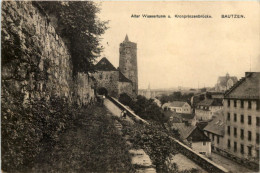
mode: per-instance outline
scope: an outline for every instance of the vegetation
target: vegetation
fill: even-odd
[[[195,95],[192,93],[184,94],[186,93],[182,94],[181,92],[174,92],[168,96],[166,95],[161,96],[159,99],[160,100],[162,104],[169,102],[176,101],[184,101],[189,103],[190,104],[191,97]]]
[[[2,138],[2,170],[9,172],[94,172],[109,170],[112,172],[120,171],[131,172],[132,168],[126,144],[114,126],[114,122],[107,114],[106,110],[102,107],[92,107],[79,109],[77,105],[69,105],[66,99],[52,98],[49,103],[44,100],[36,100],[28,102],[25,108],[23,105],[22,95],[17,94],[14,100],[8,99],[10,101],[2,100],[2,120],[1,124]]]
[[[59,1],[49,1],[36,2],[51,16],[51,20],[55,16],[57,23],[57,28],[55,28],[60,36],[65,39],[71,53],[74,73],[75,74],[78,72],[83,72],[87,73],[90,72],[94,72],[94,67],[93,63],[98,55],[102,50],[99,44],[101,39],[100,40],[100,36],[104,33],[107,28],[106,25],[108,22],[100,21],[97,16],[100,10],[97,6],[95,2],[89,1],[69,1],[65,2]]]
[[[148,120],[152,120],[157,122],[162,123],[166,122],[167,120],[162,111],[160,107],[151,99],[147,99],[143,96],[138,95],[136,99],[134,100],[125,93],[122,93],[119,97],[119,101],[124,104],[128,106],[138,115],[142,118]]]

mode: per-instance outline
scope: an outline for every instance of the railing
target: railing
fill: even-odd
[[[229,171],[205,157],[205,156],[198,153],[197,153],[190,148],[174,138],[169,136],[174,142],[178,145],[180,153],[181,153],[199,165],[204,169],[210,172],[218,172],[225,173],[229,172]],[[122,110],[126,110],[128,115],[129,116],[135,120],[135,121],[140,122],[147,124],[149,124],[147,121],[141,118],[137,115],[131,110],[114,98],[109,96],[107,96],[108,99]]]
[[[107,98],[113,103],[120,108],[120,109],[125,110],[127,111],[127,115],[136,121],[138,121],[142,123],[149,124],[147,121],[141,118],[137,115],[131,110],[127,107],[118,101],[114,98],[107,95]]]

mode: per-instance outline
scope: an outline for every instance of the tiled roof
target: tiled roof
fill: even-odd
[[[215,116],[215,118],[210,122],[208,124],[203,130],[217,135],[224,136],[225,127],[225,123],[224,118],[223,110],[217,112],[212,116]]]
[[[132,83],[132,81],[124,76],[119,69],[119,82],[127,82]]]
[[[117,69],[110,63],[108,59],[104,57],[105,58],[103,58],[95,65],[95,69],[99,71],[117,71]]]
[[[185,123],[173,123],[172,128],[177,129],[179,132],[182,139],[189,139],[193,142],[199,142],[206,141],[210,141],[210,140],[204,133],[204,132],[197,127],[195,126],[186,125]]]
[[[223,106],[222,101],[221,99],[206,99],[208,98],[205,99],[197,104],[197,106]]]
[[[245,77],[242,78],[228,90],[225,94],[225,98],[239,98],[256,99],[260,99],[260,72],[246,72],[246,73]]]
[[[174,101],[172,102],[166,103],[162,106],[164,107],[166,106],[169,107],[181,107],[187,102],[179,101]]]

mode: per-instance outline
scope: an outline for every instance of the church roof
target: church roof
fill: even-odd
[[[225,87],[226,85],[227,87],[227,83],[230,78],[233,82],[234,83],[236,83],[238,80],[236,76],[229,76],[228,74],[225,76],[220,76],[218,79],[218,81],[220,85]]]
[[[242,78],[229,89],[225,94],[225,98],[239,98],[256,99],[260,99],[260,72],[246,72],[246,73],[245,77]]]
[[[105,56],[104,58],[103,58],[95,65],[95,69],[99,71],[117,71],[117,70],[110,62]]]
[[[119,72],[119,82],[127,82],[132,83],[132,81],[124,76],[120,70],[118,70]]]

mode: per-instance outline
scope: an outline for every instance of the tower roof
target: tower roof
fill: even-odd
[[[126,33],[125,40],[123,41],[128,42],[129,40],[128,35]]]

